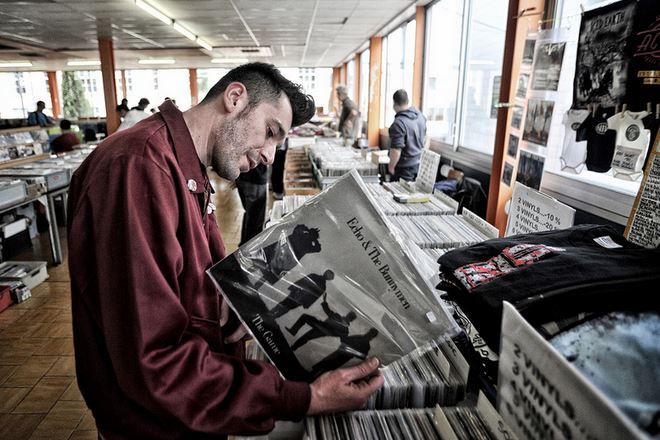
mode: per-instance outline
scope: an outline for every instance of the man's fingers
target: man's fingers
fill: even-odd
[[[350,382],[356,381],[367,377],[371,375],[376,372],[380,364],[379,360],[375,357],[364,361],[356,365],[342,369],[345,379]]]
[[[223,299],[222,299],[221,303],[220,314],[220,326],[224,326],[227,322],[229,318],[229,306],[227,301]]]

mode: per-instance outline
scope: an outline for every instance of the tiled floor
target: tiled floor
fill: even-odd
[[[69,275],[65,257],[64,264],[48,268],[49,279],[32,291],[32,298],[20,304],[12,306],[0,314],[0,439],[12,440],[27,439],[69,439],[74,440],[97,439],[94,419],[81,397],[76,384],[71,322]],[[213,184],[216,189],[213,202],[218,207],[216,215],[228,252],[235,250],[240,239],[240,230],[243,212],[237,192],[227,182],[216,179]],[[49,260],[48,240],[44,237],[38,237],[35,241],[32,249],[12,259],[39,260]],[[67,255],[65,231],[61,229],[64,256]]]

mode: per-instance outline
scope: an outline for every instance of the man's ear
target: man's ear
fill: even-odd
[[[232,113],[237,111],[240,113],[243,109],[247,107],[248,101],[247,91],[245,85],[239,82],[233,82],[228,85],[223,94],[223,102],[226,113]]]

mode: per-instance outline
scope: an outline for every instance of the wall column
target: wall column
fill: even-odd
[[[116,110],[117,105],[115,79],[115,68],[113,48],[113,42],[111,37],[99,37],[98,40],[104,91],[106,114],[106,120],[107,134],[110,135],[116,131],[120,123],[119,116]]]
[[[48,71],[47,73],[49,89],[50,93],[53,116],[55,119],[59,119],[61,115],[60,112],[61,105],[60,102],[56,72],[54,71]]]
[[[347,79],[347,63],[343,63],[341,66],[340,74],[340,78],[341,84],[346,85]]]
[[[425,16],[426,8],[423,6],[416,6],[416,20],[415,18],[416,27],[415,46],[413,72],[413,81],[412,100],[411,102],[414,107],[421,111],[423,82],[424,56],[425,32],[425,25],[426,21]]]
[[[198,85],[197,78],[197,68],[190,68],[189,71],[190,94],[191,96],[191,106],[197,105],[199,101]]]
[[[382,56],[382,37],[372,37],[370,40],[370,71],[368,97],[368,125],[367,129],[368,141],[368,145],[371,147],[379,146],[379,132],[381,96],[381,78]]]

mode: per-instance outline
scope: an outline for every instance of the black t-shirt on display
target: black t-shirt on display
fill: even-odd
[[[604,173],[610,170],[616,142],[616,131],[608,129],[608,125],[607,118],[611,116],[612,112],[602,110],[597,112],[597,116],[590,115],[583,123],[577,131],[577,140],[587,139],[587,154],[586,163],[587,169],[591,171]]]

